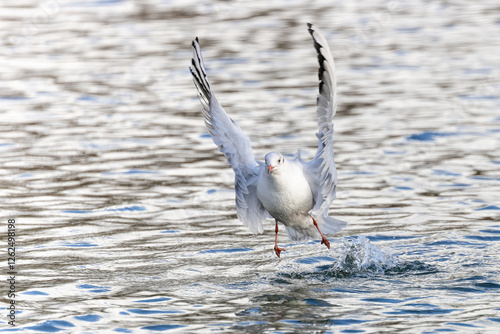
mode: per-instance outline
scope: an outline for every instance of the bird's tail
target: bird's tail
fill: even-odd
[[[317,221],[323,234],[334,234],[340,231],[347,226],[348,223],[344,221],[325,215],[324,216],[316,218]]]
[[[304,241],[313,238],[321,238],[320,234],[317,229],[312,223],[308,226],[303,228],[296,227],[286,226],[286,230],[289,237],[292,241]],[[325,215],[323,216],[319,216],[315,218],[322,233],[326,235],[327,234],[334,234],[342,230],[348,223],[344,221]]]

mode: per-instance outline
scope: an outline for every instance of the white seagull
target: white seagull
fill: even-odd
[[[226,113],[215,97],[207,78],[198,38],[192,42],[193,54],[191,72],[200,97],[206,124],[215,144],[226,157],[235,174],[235,184],[237,215],[239,220],[255,234],[263,233],[262,221],[269,217],[275,219],[275,243],[274,250],[278,258],[284,249],[277,246],[278,222],[284,224],[289,238],[294,241],[302,241],[312,238],[321,238],[321,243],[330,248],[330,244],[324,235],[337,233],[346,226],[346,222],[328,216],[328,208],[336,197],[337,177],[333,147],[333,118],[336,112],[336,82],[334,61],[325,38],[312,24],[308,24],[308,30],[313,39],[319,63],[319,93],[317,97],[317,119],[319,131],[316,135],[319,141],[317,151],[314,158],[308,162],[303,161],[298,153],[294,160],[283,157],[282,153],[270,152],[265,157],[265,162],[256,161],[252,152],[250,140],[241,129]]]

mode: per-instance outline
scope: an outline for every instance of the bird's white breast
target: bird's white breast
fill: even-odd
[[[304,175],[301,164],[289,160],[286,164],[282,165],[279,172],[271,175],[267,174],[264,168],[260,174],[257,186],[257,196],[265,208],[273,217],[286,225],[291,226],[302,222],[304,218],[308,216],[308,211],[312,209],[313,205],[313,197],[310,185]]]

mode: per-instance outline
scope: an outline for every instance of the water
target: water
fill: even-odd
[[[457,332],[496,333],[500,325],[500,112],[498,49],[500,45],[500,14],[497,1],[424,2],[372,1],[357,5],[349,1],[192,2],[180,1],[40,1],[2,2],[0,38],[0,110],[1,211],[4,223],[2,247],[6,247],[7,218],[17,219],[16,329],[43,332],[140,332],[359,333],[402,332],[415,333]],[[351,223],[343,232],[331,237],[331,251],[315,240],[292,244],[282,232],[278,243],[287,249],[279,260],[273,253],[273,222],[265,223],[265,234],[254,236],[236,220],[232,172],[208,135],[187,67],[191,58],[190,41],[199,35],[213,88],[222,104],[253,141],[255,154],[260,158],[272,150],[293,154],[301,147],[309,158],[315,151],[316,58],[305,24],[313,21],[327,36],[338,65],[339,107],[335,122],[335,147],[339,178],[338,198],[331,207],[331,214]],[[7,284],[2,282],[0,330],[7,331]],[[7,253],[3,253],[2,276],[7,277]]]

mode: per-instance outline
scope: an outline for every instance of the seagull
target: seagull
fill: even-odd
[[[208,81],[198,37],[192,42],[193,54],[191,72],[194,83],[198,91],[205,123],[214,142],[227,159],[235,174],[235,185],[237,216],[240,221],[255,234],[263,233],[263,221],[267,218],[275,219],[275,243],[274,250],[278,258],[285,249],[278,247],[278,223],[283,224],[291,241],[303,241],[313,238],[321,238],[321,242],[330,250],[330,243],[324,235],[337,233],[348,224],[344,221],[328,216],[328,208],[336,197],[337,175],[333,147],[333,118],[336,112],[336,82],[334,61],[326,39],[312,24],[308,23],[308,30],[313,39],[319,63],[319,90],[316,113],[319,131],[316,135],[318,139],[318,147],[314,158],[310,161],[304,161],[299,152],[293,160],[280,153],[271,152],[266,155],[264,162],[256,160],[253,154],[250,140],[236,123],[226,113],[216,98]]]

